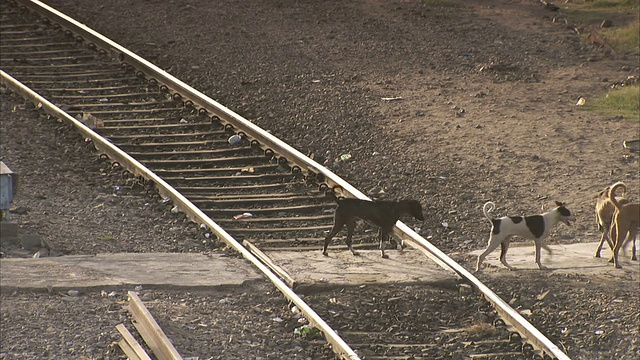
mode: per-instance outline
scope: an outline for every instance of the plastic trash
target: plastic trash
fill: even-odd
[[[253,217],[253,214],[246,212],[245,213],[233,216],[233,217],[235,220],[239,220]]]
[[[242,139],[242,137],[236,134],[237,135],[232,135],[232,136],[228,138],[228,143],[232,145],[235,145],[239,143]]]
[[[320,329],[313,327],[309,325],[304,325],[302,326],[294,329],[294,334],[305,338],[312,337],[320,333]]]
[[[352,155],[350,154],[343,154],[339,156],[340,160],[345,162],[350,160],[352,157]]]

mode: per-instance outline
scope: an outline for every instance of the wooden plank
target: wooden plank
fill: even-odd
[[[249,249],[253,254],[263,262],[283,279],[287,285],[291,288],[293,288],[295,284],[295,280],[283,269],[279,266],[275,264],[271,258],[270,258],[260,250],[247,240],[243,240],[243,245]]]
[[[153,330],[147,328],[141,323],[135,320],[131,322],[138,332],[142,337],[144,341],[154,354],[161,353],[160,346],[154,339]]]
[[[119,346],[125,354],[129,360],[141,360],[137,355],[131,346],[123,339],[118,342]]]
[[[134,318],[138,323],[139,327],[134,324],[147,343],[151,348],[153,352],[159,360],[182,360],[182,358],[148,310],[134,291],[128,291],[129,301],[129,308]],[[141,332],[140,331],[140,327],[145,329]]]
[[[129,331],[123,324],[119,324],[115,327],[124,338],[118,343],[121,348],[125,353],[131,360],[137,359],[142,360],[152,360],[146,352]]]
[[[522,352],[500,352],[496,353],[478,354],[473,354],[469,355],[470,360],[471,359],[488,359],[500,357],[515,357],[522,356]]]
[[[160,347],[155,341],[151,330],[147,328],[141,323],[133,319],[132,323],[149,348],[155,353],[159,352]]]

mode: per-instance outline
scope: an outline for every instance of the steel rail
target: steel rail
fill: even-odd
[[[292,162],[301,168],[316,175],[330,187],[339,186],[345,195],[362,199],[371,200],[354,187],[321,165],[241,116],[111,40],[37,0],[14,0],[17,2],[53,21],[72,32],[81,36],[98,47],[144,74],[164,85],[172,91],[205,110],[218,116],[220,120],[238,129],[259,142],[260,146],[286,156],[287,160]],[[535,348],[544,353],[563,360],[570,358],[483,283],[441,251],[401,222],[398,222],[393,232],[410,245],[420,250],[443,268],[454,272],[477,289],[494,307],[500,316],[517,330],[520,335],[532,344]],[[215,232],[226,242],[231,242],[233,247],[246,256],[255,257],[226,233],[226,231],[213,222],[201,211],[161,179],[144,167],[128,155],[116,148],[103,150],[109,156],[115,159],[122,157],[121,164],[126,165],[131,172],[149,179],[159,185],[162,194],[172,199],[178,208],[193,220],[199,220]],[[59,117],[72,121],[76,126],[83,125],[36,94],[28,96]],[[266,272],[266,266],[256,259],[257,265]],[[280,284],[285,285],[273,273],[269,272]],[[93,142],[98,146],[108,145],[98,142]]]
[[[171,200],[176,207],[186,214],[189,219],[206,226],[211,230],[223,241],[238,252],[262,272],[284,296],[299,308],[312,325],[321,330],[327,340],[332,346],[335,353],[342,358],[353,360],[359,359],[358,355],[348,346],[326,322],[265,264],[246,248],[232,237],[228,233],[193,204],[189,200],[154,173],[129,155],[59,108],[0,69],[0,83],[43,109],[46,113],[69,123],[86,138],[91,140],[96,149],[116,161],[124,168],[137,176],[141,176],[148,180],[153,181],[160,195]]]

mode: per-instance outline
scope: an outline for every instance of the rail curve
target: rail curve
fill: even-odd
[[[320,329],[339,357],[356,360],[359,356],[314,310],[293,291],[296,282],[265,256],[260,249],[273,248],[296,250],[320,249],[320,242],[331,225],[333,201],[323,193],[328,189],[339,185],[347,196],[368,199],[363,193],[321,165],[239,115],[109,39],[39,1],[21,0],[2,1],[1,84],[28,99],[49,114],[71,124],[115,166],[122,167],[124,176],[173,203],[188,219],[204,226],[257,267],[294,304],[300,309],[311,323]],[[564,353],[517,312],[469,272],[400,221],[394,230],[397,236],[477,290],[492,307],[511,334],[508,342],[520,343],[522,352],[533,357],[569,359]],[[373,248],[377,245],[361,237],[355,239],[356,247]]]

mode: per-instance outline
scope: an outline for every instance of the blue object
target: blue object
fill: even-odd
[[[5,220],[9,220],[9,213],[8,211],[13,198],[14,193],[16,189],[16,181],[17,177],[4,163],[0,161],[0,209],[5,214]]]

